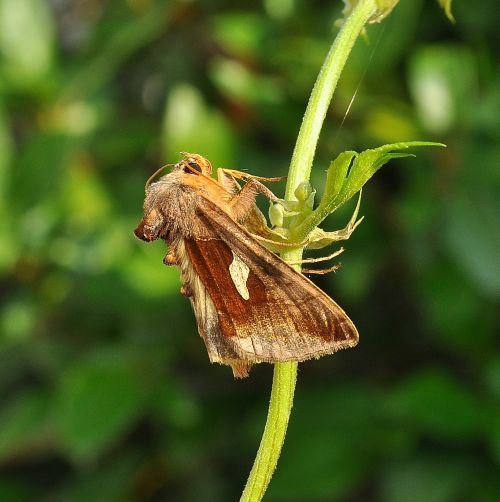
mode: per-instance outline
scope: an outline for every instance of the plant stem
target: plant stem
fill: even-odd
[[[367,21],[376,10],[375,0],[360,0],[344,23],[330,49],[313,88],[297,139],[289,170],[285,196],[286,200],[295,200],[294,192],[300,183],[309,179],[315,151],[322,125],[341,72],[352,48]],[[267,420],[257,455],[241,498],[239,502],[260,502],[263,497],[276,467],[284,441],[293,402],[298,362],[275,363],[273,382]],[[283,260],[301,260],[303,249],[282,252]]]
[[[254,464],[243,493],[240,502],[256,502],[262,499],[275,469],[283,443],[293,402],[297,370],[297,362],[275,363],[272,389],[267,419],[260,446],[256,456]]]
[[[286,200],[293,200],[295,190],[300,183],[309,179],[316,148],[323,122],[342,70],[347,60],[349,54],[357,38],[368,20],[376,10],[375,0],[359,0],[356,6],[344,23],[341,29],[336,37],[324,62],[312,91],[299,133],[290,166],[285,196]]]

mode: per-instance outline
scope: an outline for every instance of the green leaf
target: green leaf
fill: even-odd
[[[4,58],[3,69],[13,86],[25,87],[37,84],[42,78],[47,76],[52,65],[54,46],[54,28],[50,10],[47,3],[42,0],[0,0],[0,50]]]
[[[376,23],[380,22],[390,14],[390,13],[399,2],[399,0],[375,0],[376,9],[375,9],[368,22],[372,23]],[[346,18],[347,18],[358,3],[366,0],[344,0],[343,19],[337,22],[337,24],[342,24]]]
[[[75,502],[117,501],[131,499],[127,495],[132,491],[136,479],[137,471],[141,469],[141,456],[133,454],[121,454],[111,462],[106,462],[97,469],[90,469],[81,473],[78,477],[70,477],[71,481],[62,490],[57,493],[58,496],[52,498],[61,501],[65,500]]]
[[[403,142],[385,145],[374,149],[365,150],[356,156],[339,193],[335,197],[335,209],[346,202],[361,189],[364,185],[375,173],[378,170],[391,159],[413,156],[413,154],[409,154],[394,152],[394,150],[398,150],[420,146],[445,146],[441,144],[432,142],[413,141],[411,142]]]
[[[489,433],[489,439],[488,444],[491,451],[495,459],[497,464],[500,465],[500,415],[497,413],[495,417],[493,418]]]
[[[345,228],[335,231],[327,232],[318,227],[315,228],[309,235],[307,239],[307,243],[305,247],[308,249],[320,249],[339,241],[349,239],[351,235],[358,225],[363,221],[364,217],[357,219],[361,201],[361,190],[360,193],[359,198],[352,216]]]
[[[401,384],[388,396],[387,407],[398,422],[404,421],[409,428],[414,428],[424,434],[432,436],[455,441],[459,443],[467,442],[481,435],[488,417],[488,409],[470,392],[462,386],[460,382],[441,370],[425,370],[413,375]]]
[[[48,409],[47,396],[35,391],[28,391],[19,394],[12,400],[3,404],[3,409],[0,415],[0,459],[4,460],[17,454],[21,455],[32,450],[36,447],[39,448],[46,442],[48,429]]]
[[[232,164],[235,139],[230,125],[224,116],[217,110],[206,105],[198,90],[188,84],[179,84],[170,91],[165,112],[163,137],[166,153],[166,158],[172,159],[179,155],[179,151],[189,151],[199,153],[210,159],[216,160],[218,164],[227,166]]]
[[[370,20],[371,23],[378,22],[382,21],[385,17],[387,17],[399,2],[399,0],[376,0],[377,7],[377,11],[373,17]]]
[[[262,39],[265,35],[266,29],[266,18],[260,15],[241,10],[218,14],[212,18],[211,26],[212,30],[212,35],[224,50],[241,58],[255,57]]]
[[[434,44],[421,47],[413,52],[409,61],[408,85],[416,106],[418,117],[422,125],[433,134],[442,135],[451,132],[458,125],[468,120],[471,113],[477,113],[478,105],[471,97],[475,96],[479,69],[478,57],[466,46],[448,44],[438,45]]]
[[[436,260],[433,265],[425,268],[418,267],[419,276],[415,283],[416,290],[419,294],[423,329],[434,342],[448,352],[455,351],[469,358],[476,357],[478,361],[482,361],[489,348],[495,341],[496,308],[494,304],[490,304],[483,299],[471,285],[466,282],[459,269],[448,262],[443,260]]]
[[[325,190],[322,201],[335,200],[335,198],[340,192],[346,180],[348,171],[352,161],[358,154],[354,151],[346,151],[339,154],[337,158],[333,161],[331,163],[327,171],[327,177]]]
[[[373,175],[379,169],[391,159],[412,156],[414,154],[399,153],[393,151],[420,146],[446,146],[440,143],[417,141],[412,141],[384,145],[375,149],[366,150],[358,154],[352,151],[343,152],[331,163],[327,173],[327,180],[324,194],[317,209],[292,231],[298,241],[303,240],[327,216],[354,196]]]
[[[8,116],[5,112],[1,102],[0,103],[0,209],[3,209],[4,200],[7,190],[9,172],[8,170],[14,151],[14,143],[9,129]]]
[[[116,19],[108,20],[108,24],[101,22],[100,26],[105,30],[102,39],[98,41],[98,49],[95,56],[85,63],[78,65],[76,71],[68,82],[64,91],[65,97],[72,98],[88,96],[101,89],[108,83],[123,66],[125,61],[138,51],[149,43],[170,23],[171,2],[150,2],[147,8],[137,9],[135,13],[125,18],[121,16]],[[138,10],[142,10],[142,14],[138,15]]]
[[[37,311],[36,307],[33,303],[23,298],[20,298],[6,303],[0,309],[0,345],[14,343],[28,340],[33,335],[37,317]]]
[[[467,485],[471,466],[467,462],[452,456],[422,455],[405,462],[398,462],[387,470],[382,485],[382,499],[386,502],[420,502],[424,501],[431,502],[452,502],[464,499],[460,496]]]
[[[351,172],[338,195],[337,203],[337,207],[345,203],[364,186],[364,185],[373,175],[379,169],[391,159],[407,157],[414,157],[414,154],[390,153],[384,153],[373,150],[367,150],[359,155],[354,161]]]
[[[455,23],[455,19],[451,11],[451,6],[452,0],[437,0],[442,9],[444,10],[445,14],[449,20],[453,23]]]
[[[55,197],[48,198],[46,193],[58,194],[62,181],[67,160],[73,144],[67,136],[60,134],[38,133],[25,140],[22,149],[17,156],[16,168],[12,173],[12,179],[8,196],[15,209],[20,213],[21,218],[28,208],[32,208],[42,203],[53,201]]]
[[[36,495],[34,492],[33,488],[26,483],[21,484],[14,479],[10,479],[0,479],[0,500],[3,502],[28,502],[36,499]]]
[[[124,359],[116,361],[107,360],[103,363],[87,362],[73,368],[63,376],[58,393],[57,419],[61,429],[61,438],[63,447],[76,460],[88,460],[98,455],[120,438],[133,424],[143,410],[144,398],[142,388],[140,383],[130,368],[130,363]]]
[[[498,187],[486,182],[479,183],[469,183],[466,189],[456,190],[448,202],[445,211],[446,225],[442,234],[442,238],[450,254],[472,284],[484,294],[493,299],[500,299],[500,227],[499,223],[500,205],[500,200],[498,196]]]

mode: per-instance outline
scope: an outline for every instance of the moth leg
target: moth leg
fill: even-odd
[[[180,289],[180,293],[182,296],[189,297],[193,296],[193,293],[191,289],[188,284],[183,284]]]
[[[225,169],[219,168],[217,171],[217,179],[220,184],[229,192],[233,194],[237,194],[241,191],[241,187],[235,179],[232,174]]]
[[[263,237],[263,236],[253,233],[252,232],[252,236],[257,240],[263,243],[270,244],[269,249],[274,250],[272,251],[278,252],[288,250],[291,248],[296,248],[305,246],[308,242],[307,240],[297,243],[282,241],[277,241]]]
[[[326,269],[302,269],[301,273],[306,274],[311,274],[324,275],[331,272],[335,272],[341,267],[340,263]]]
[[[334,258],[339,255],[344,251],[344,248],[340,248],[340,249],[330,254],[331,255],[315,258],[309,258],[298,260],[292,261],[288,261],[286,262],[290,265],[299,265],[312,263],[316,263],[324,261],[327,261]]]
[[[325,235],[331,243],[332,242],[349,239],[352,234],[357,227],[363,220],[364,216],[357,219],[358,214],[362,195],[362,191],[360,190],[358,199],[357,204],[354,211],[352,216],[345,228],[337,231],[330,232],[326,232]]]
[[[178,263],[177,259],[173,250],[171,249],[170,249],[163,259],[163,263],[168,266],[177,265]]]
[[[233,214],[236,219],[240,219],[249,213],[255,205],[255,200],[257,193],[262,193],[270,200],[276,203],[280,202],[280,199],[269,189],[256,179],[250,177],[247,182],[240,191],[238,195],[235,195],[229,204]]]

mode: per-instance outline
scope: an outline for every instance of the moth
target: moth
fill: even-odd
[[[201,155],[185,153],[181,161],[174,165],[171,172],[151,183],[151,177],[146,184],[144,215],[134,232],[137,237],[148,242],[161,238],[168,244],[168,251],[163,261],[167,265],[178,265],[182,284],[180,293],[190,299],[196,317],[199,333],[205,343],[210,361],[231,366],[234,376],[240,378],[247,377],[253,364],[267,362],[302,361],[333,353],[340,349],[356,346],[358,339],[358,333],[352,321],[336,303],[313,283],[268,249],[250,231],[259,225],[259,211],[254,201],[259,191],[272,200],[276,199],[273,193],[259,181],[265,179],[226,169],[217,169],[217,180],[212,177],[212,164]],[[242,188],[235,178],[246,180]]]

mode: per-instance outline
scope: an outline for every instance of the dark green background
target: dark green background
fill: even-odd
[[[111,501],[136,500],[231,501],[238,498],[256,452],[265,418],[272,374],[270,365],[257,366],[246,381],[234,381],[229,368],[210,365],[187,299],[180,297],[178,271],[162,266],[163,243],[145,245],[131,234],[141,216],[144,180],[161,164],[178,160],[180,150],[201,152],[216,164],[270,176],[285,175],[308,95],[333,36],[341,5],[339,1],[267,0],[262,2],[118,0],[0,0],[0,501]],[[449,23],[434,0],[403,0],[386,22],[368,29],[369,43],[359,41],[344,72],[321,137],[312,180],[320,193],[327,164],[343,149],[359,150],[408,139],[447,142],[448,149],[417,149],[417,158],[390,162],[365,188],[361,211],[366,219],[347,243],[341,270],[318,281],[348,312],[360,330],[359,347],[301,365],[294,409],[280,464],[267,496],[268,501],[334,501],[440,502],[500,500],[500,348],[498,344],[500,283],[500,113],[498,4],[495,0],[455,3],[456,26]],[[325,221],[325,229],[342,228],[351,213],[353,203]],[[341,127],[342,118],[356,88],[355,104]],[[281,195],[284,184],[272,186]]]

